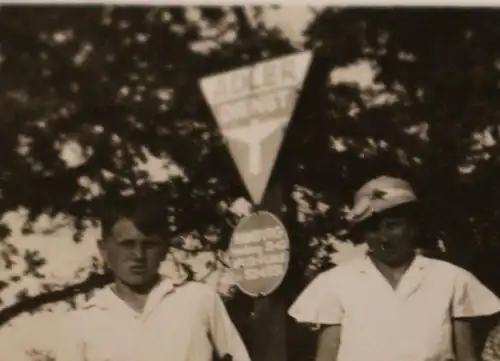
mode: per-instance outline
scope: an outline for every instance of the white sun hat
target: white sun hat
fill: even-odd
[[[346,217],[347,221],[352,224],[356,224],[367,219],[375,214],[406,203],[412,202],[418,200],[409,182],[399,178],[385,176],[381,176],[366,183],[361,187],[355,195],[353,208],[348,213]]]

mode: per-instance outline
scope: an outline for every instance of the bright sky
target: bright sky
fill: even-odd
[[[24,236],[20,233],[23,218],[23,214],[8,214],[5,219],[14,231],[11,241],[22,250],[37,250],[48,262],[44,269],[45,282],[60,284],[75,281],[75,275],[78,270],[91,264],[93,255],[97,255],[95,241],[99,234],[98,230],[89,230],[86,235],[84,241],[77,245],[71,240],[72,230],[68,227],[63,227],[49,237],[39,234]],[[56,325],[60,315],[64,313],[66,309],[65,304],[54,308],[53,312],[40,312],[33,315],[23,315],[15,319],[12,323],[12,327],[0,329],[0,360],[24,361],[30,358],[13,358],[12,351],[15,340],[22,339],[23,343],[39,349],[51,349],[50,345],[58,341],[53,338],[50,328]],[[312,19],[312,12],[305,7],[287,7],[277,10],[267,10],[265,14],[266,23],[278,26],[292,39],[297,42],[301,42],[301,32]],[[372,84],[373,73],[368,64],[358,64],[352,67],[336,70],[332,75],[333,82],[356,81],[365,87]],[[40,280],[25,277],[18,283],[1,292],[1,298],[5,305],[15,302],[15,295],[19,290],[27,288],[32,296],[40,292]],[[141,167],[149,171],[152,177],[158,181],[180,171],[173,165],[157,159],[152,158]],[[334,256],[334,260],[339,263],[363,253],[364,247],[355,247],[349,244],[337,242],[336,246],[338,251]],[[220,275],[216,274],[210,280],[213,284],[222,281],[218,286],[224,288],[232,281],[229,274]],[[240,199],[232,206],[237,212],[246,213],[249,205]],[[72,146],[65,149],[65,158],[71,160],[79,151],[78,147]],[[23,265],[21,261],[19,266],[11,272],[3,271],[2,276],[9,277],[13,274],[19,274]],[[203,255],[198,265],[205,264],[207,255]],[[166,268],[169,269],[170,265],[166,263]],[[1,347],[6,344],[10,347]],[[85,278],[85,273],[80,276]],[[1,354],[8,351],[6,355]]]

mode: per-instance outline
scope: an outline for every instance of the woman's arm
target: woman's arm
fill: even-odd
[[[471,321],[464,319],[454,319],[452,325],[453,325],[454,345],[456,357],[456,361],[478,361],[475,344]]]
[[[320,330],[318,340],[316,356],[315,361],[336,361],[340,344],[341,325],[334,325],[332,326],[328,326]]]

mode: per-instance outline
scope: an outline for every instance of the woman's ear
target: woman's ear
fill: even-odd
[[[412,222],[411,231],[411,236],[418,239],[420,236],[419,234],[421,230],[421,226],[419,222]]]

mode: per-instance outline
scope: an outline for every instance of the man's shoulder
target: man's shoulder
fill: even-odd
[[[71,327],[71,325],[87,323],[92,322],[101,317],[104,310],[100,305],[106,300],[108,290],[106,287],[101,289],[95,290],[93,294],[89,298],[84,301],[77,303],[75,308],[65,313],[60,317],[61,325],[64,327]]]
[[[211,286],[199,281],[187,281],[180,284],[175,286],[175,287],[169,298],[174,303],[169,303],[167,304],[181,306],[187,309],[189,309],[197,315],[200,311],[205,312],[210,312],[213,308],[214,303],[216,304],[218,300],[222,301],[219,296],[216,290]]]
[[[194,280],[190,280],[177,285],[175,287],[176,292],[180,294],[184,294],[195,297],[213,297],[217,295],[216,290],[211,286],[203,282]]]
[[[75,332],[83,327],[83,325],[88,323],[90,318],[89,315],[89,311],[84,307],[79,307],[79,308],[67,312],[58,317],[57,324],[58,328],[61,332],[65,332],[69,334],[75,333]]]

